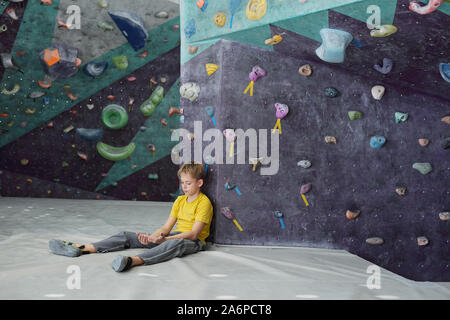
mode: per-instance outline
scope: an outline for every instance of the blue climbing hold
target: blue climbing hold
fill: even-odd
[[[195,20],[193,19],[191,19],[187,24],[184,29],[185,34],[187,38],[189,38],[193,36],[196,32],[196,27]]]
[[[110,16],[122,33],[126,38],[135,51],[141,50],[145,45],[148,37],[148,33],[145,27],[143,20],[137,15],[135,13],[123,10],[119,10],[112,12],[108,12]]]
[[[316,49],[316,53],[319,58],[324,61],[332,63],[340,63],[344,62],[345,58],[345,51],[350,42],[352,41],[353,37],[351,34],[345,31],[334,29],[325,28],[320,30],[320,35],[322,39],[322,43],[320,47]]]
[[[99,63],[93,62],[88,62],[83,69],[84,73],[94,78],[99,76],[106,70],[108,66],[108,62],[97,62]]]
[[[378,65],[374,65],[374,69],[379,72],[383,74],[387,74],[392,70],[393,66],[393,62],[391,59],[387,58],[383,58],[383,62],[382,66]]]
[[[102,128],[98,129],[97,129],[77,128],[76,131],[79,136],[85,140],[90,141],[97,141],[101,140],[102,137],[104,132]]]
[[[450,83],[450,63],[440,63],[439,67],[440,73],[442,77],[446,82]]]
[[[385,143],[386,142],[386,138],[382,136],[373,136],[370,140],[370,146],[373,148],[378,149],[382,147]]]

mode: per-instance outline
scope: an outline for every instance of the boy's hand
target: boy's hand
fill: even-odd
[[[160,236],[151,239],[151,242],[158,244],[162,243],[162,242],[166,241],[166,238],[164,234],[162,233],[160,233]]]
[[[160,236],[154,237],[156,236],[145,234],[144,234],[137,232],[139,233],[135,233],[138,235],[138,239],[142,244],[146,245],[150,243],[154,243],[159,244],[165,241],[166,240],[164,234],[160,232]]]
[[[152,237],[147,234],[143,234],[138,232],[135,234],[138,236],[138,240],[141,241],[139,242],[145,245],[149,244],[151,242],[149,238]]]

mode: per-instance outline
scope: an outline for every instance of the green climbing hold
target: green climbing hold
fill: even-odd
[[[112,58],[113,63],[118,69],[123,70],[127,69],[128,65],[128,61],[126,56],[117,56]]]
[[[396,123],[405,122],[408,118],[408,114],[406,113],[399,112],[395,112],[395,119]]]
[[[128,115],[125,109],[119,105],[113,104],[111,104],[104,108],[102,112],[102,121],[106,127],[110,129],[117,130],[122,128],[127,124],[128,120]]]
[[[141,104],[140,109],[144,116],[149,116],[155,111],[156,107],[160,104],[164,97],[164,88],[161,86],[157,86],[151,95],[150,98],[145,101]]]
[[[120,161],[128,158],[133,153],[135,149],[135,145],[134,143],[130,143],[129,145],[122,147],[114,147],[106,144],[102,142],[98,142],[97,145],[97,150],[100,155],[106,159],[113,161]]]
[[[65,161],[62,162],[62,167],[67,167],[70,165]]]
[[[152,180],[157,180],[158,178],[158,174],[150,174],[149,173],[148,178]]]
[[[350,111],[349,110],[348,115],[351,121],[352,120],[361,119],[363,116],[363,114],[359,111]]]
[[[412,167],[417,170],[424,175],[425,175],[431,172],[432,171],[432,167],[430,163],[414,163]]]

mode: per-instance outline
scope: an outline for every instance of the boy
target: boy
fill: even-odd
[[[184,165],[179,169],[178,173],[185,195],[178,197],[173,205],[170,215],[165,224],[151,235],[131,232],[122,232],[101,241],[90,244],[84,245],[58,240],[49,240],[49,249],[56,254],[74,257],[90,253],[103,253],[132,248],[147,248],[150,249],[137,256],[117,256],[112,263],[112,268],[117,272],[125,271],[133,267],[145,264],[153,264],[205,250],[206,244],[205,240],[209,234],[213,210],[210,200],[200,190],[203,184],[204,168],[202,164],[189,163]],[[177,224],[176,232],[170,233],[176,222]]]

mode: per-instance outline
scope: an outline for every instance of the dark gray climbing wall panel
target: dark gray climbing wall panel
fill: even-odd
[[[345,249],[389,270],[411,279],[434,281],[449,281],[449,224],[439,218],[439,213],[450,209],[450,152],[441,147],[442,140],[450,135],[450,126],[440,120],[450,114],[450,100],[399,86],[394,86],[380,79],[375,80],[346,71],[341,67],[322,62],[290,57],[279,53],[224,40],[220,41],[185,64],[182,69],[182,84],[193,80],[202,88],[199,98],[194,103],[182,98],[181,105],[185,111],[185,127],[193,131],[193,120],[202,120],[203,129],[212,127],[211,120],[204,110],[205,106],[215,106],[217,129],[268,129],[267,137],[270,146],[270,133],[276,122],[274,103],[279,102],[288,105],[291,111],[281,122],[279,172],[275,175],[264,176],[252,171],[252,165],[209,165],[207,193],[214,203],[215,211],[213,239],[219,244],[284,245]],[[253,97],[243,93],[249,82],[248,75],[254,65],[259,65],[267,71],[267,76],[255,81]],[[220,214],[221,207],[230,207],[243,230],[239,231],[235,224]],[[430,162],[434,170],[424,176],[411,166],[416,162]],[[386,136],[387,142],[381,149],[372,149],[369,144],[370,138],[376,135]],[[371,94],[371,87],[383,84],[387,90],[381,101],[375,100]],[[298,74],[298,68],[308,62],[313,68],[313,74],[307,78]],[[221,67],[210,78],[205,71],[205,63],[215,63]],[[325,87],[333,87],[341,91],[337,99],[324,96]],[[300,186],[307,183],[312,183],[312,189],[305,196],[309,205],[300,197]],[[395,123],[394,112],[408,113],[409,117],[405,123]],[[362,210],[360,216],[353,220],[347,219],[345,214],[348,209]],[[363,119],[350,120],[347,114],[351,109],[363,112]],[[223,189],[226,181],[237,185],[242,195]],[[367,245],[366,238],[379,237],[385,239],[382,245]],[[313,165],[307,170],[297,166],[297,161],[309,159]],[[283,213],[284,229],[273,213],[277,209]],[[429,245],[419,246],[416,238],[420,236],[428,237]],[[338,144],[326,144],[324,136],[335,136]],[[418,138],[430,139],[428,147],[420,147]],[[399,196],[395,190],[398,186],[407,188],[405,196]],[[204,148],[211,142],[203,142]]]

